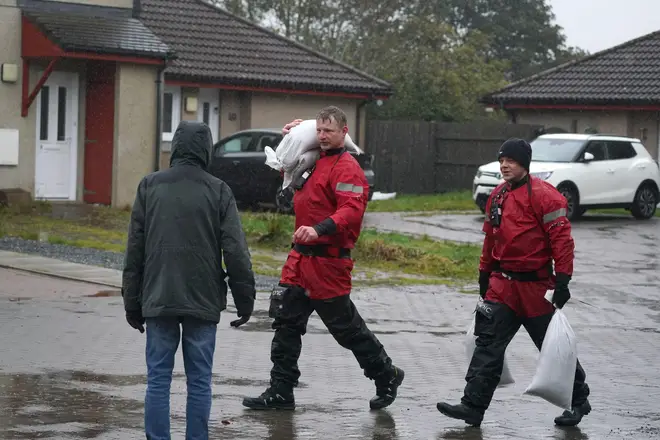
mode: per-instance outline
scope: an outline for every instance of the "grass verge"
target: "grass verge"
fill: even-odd
[[[420,195],[397,195],[396,199],[370,201],[368,208],[368,212],[408,212],[429,213],[429,214],[440,211],[457,213],[461,212],[468,213],[474,213],[479,211],[472,199],[472,195],[470,191],[458,191],[440,194]],[[624,209],[593,209],[587,211],[587,214],[597,214],[617,216],[627,216],[631,217],[631,212]],[[655,217],[660,217],[660,209],[655,212]]]
[[[394,233],[383,233],[372,230],[364,230],[354,252],[356,284],[431,284],[473,280],[480,252],[480,246],[436,241],[426,238],[416,238]],[[40,240],[52,243],[124,253],[130,212],[102,207],[86,206],[83,212],[72,213],[63,208],[50,208],[46,205],[36,205],[27,210],[6,209],[0,212],[0,236],[12,236],[32,240]],[[271,213],[242,212],[241,216],[244,230],[252,252],[255,272],[263,275],[278,276],[283,262],[289,249],[294,226],[293,217]]]
[[[472,212],[478,210],[474,202],[470,191],[458,191],[440,194],[420,195],[397,195],[396,199],[386,200],[374,200],[369,203],[368,212],[413,212],[436,211],[448,211],[453,212],[468,211]]]

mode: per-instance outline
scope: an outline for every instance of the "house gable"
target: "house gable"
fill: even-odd
[[[171,62],[166,71],[166,78],[181,81],[222,84],[226,86],[278,90],[349,93],[382,98],[392,94],[392,88],[388,83],[328,57],[313,50],[200,0],[141,0],[140,20],[176,52],[177,59]]]

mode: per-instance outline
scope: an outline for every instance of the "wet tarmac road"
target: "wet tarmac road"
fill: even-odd
[[[397,364],[407,372],[396,402],[385,411],[370,412],[367,401],[374,393],[373,384],[363,376],[351,354],[336,345],[316,316],[311,319],[301,358],[301,387],[295,392],[299,408],[294,412],[254,412],[241,408],[242,396],[259,394],[268,383],[270,335],[266,294],[261,292],[254,321],[239,330],[229,328],[230,314],[225,314],[219,328],[215,365],[211,439],[224,439],[482,439],[660,439],[660,374],[657,366],[660,344],[659,222],[637,222],[626,219],[585,220],[574,225],[578,256],[572,290],[574,298],[564,309],[578,337],[580,359],[587,372],[593,410],[576,430],[555,428],[552,419],[562,411],[538,398],[521,395],[534,373],[537,352],[524,331],[519,332],[507,353],[516,384],[499,390],[480,430],[441,416],[434,407],[438,400],[458,401],[463,387],[466,364],[463,342],[476,297],[441,286],[417,286],[403,289],[369,288],[353,293],[357,306]],[[144,439],[141,429],[144,387],[144,337],[124,323],[120,299],[103,287],[36,276],[0,269],[0,439]],[[179,353],[172,390],[173,439],[184,439],[185,381]],[[465,216],[459,219],[425,217],[425,222],[462,225],[467,235],[479,229],[479,219]]]

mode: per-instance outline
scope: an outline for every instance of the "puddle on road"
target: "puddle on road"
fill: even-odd
[[[0,374],[0,411],[2,422],[0,426],[0,438],[13,439],[62,438],[64,433],[68,438],[94,438],[118,428],[140,429],[142,421],[142,403],[131,399],[123,399],[94,390],[77,388],[69,382],[77,380],[85,381],[95,377],[102,379],[102,376],[93,376],[78,372],[63,372],[38,375],[16,374]]]
[[[118,376],[78,371],[58,371],[41,374],[0,374],[0,439],[6,440],[118,438],[131,439],[143,438],[143,391],[139,392],[140,399],[122,398],[123,387],[144,387],[146,379],[143,375]],[[295,411],[244,411],[240,415],[225,418],[213,415],[210,428],[210,438],[228,438],[241,439],[264,438],[271,440],[290,440],[298,438],[314,438],[307,436],[309,429],[296,425],[296,419],[306,426],[313,419],[310,426],[314,427],[321,423],[316,417],[327,415],[329,408],[308,406]],[[365,427],[369,432],[363,438],[384,439],[396,439],[394,420],[388,413],[382,412],[373,416],[373,424]],[[242,379],[223,379],[214,375],[214,386],[265,387],[268,381],[253,381]],[[182,435],[185,428],[185,418],[181,414],[172,413],[172,433],[175,439]],[[214,395],[214,407],[221,407],[219,400],[225,400],[227,396]],[[342,414],[342,423],[351,418],[351,414]],[[174,374],[174,379],[185,380],[184,374]],[[302,383],[300,388],[307,388]]]

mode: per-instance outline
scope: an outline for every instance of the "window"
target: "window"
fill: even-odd
[[[606,160],[606,146],[605,142],[599,141],[590,142],[585,151],[586,152],[593,154],[594,158],[593,161],[599,161]]]
[[[48,140],[48,136],[49,108],[49,86],[43,86],[40,93],[40,140]]]
[[[266,146],[268,146],[275,150],[282,139],[282,135],[262,135],[256,145],[255,152],[264,152]]]
[[[252,143],[253,137],[250,133],[249,135],[244,135],[233,138],[219,145],[214,155],[219,156],[228,153],[237,153],[250,151],[249,150]]]
[[[636,156],[636,151],[629,142],[619,141],[609,141],[607,144],[608,152],[608,156],[610,160],[619,160],[628,159],[632,158]]]
[[[178,125],[181,119],[181,88],[179,87],[165,86],[163,97],[162,131],[162,137],[163,141],[171,141]]]
[[[530,143],[532,150],[532,160],[539,162],[573,162],[584,144],[582,141],[567,139],[547,138],[537,138]]]
[[[203,105],[202,114],[202,120],[206,125],[210,125],[210,103],[208,102],[204,102]]]
[[[67,90],[65,87],[58,87],[58,103],[57,126],[57,141],[64,141],[66,136],[66,124]]]

